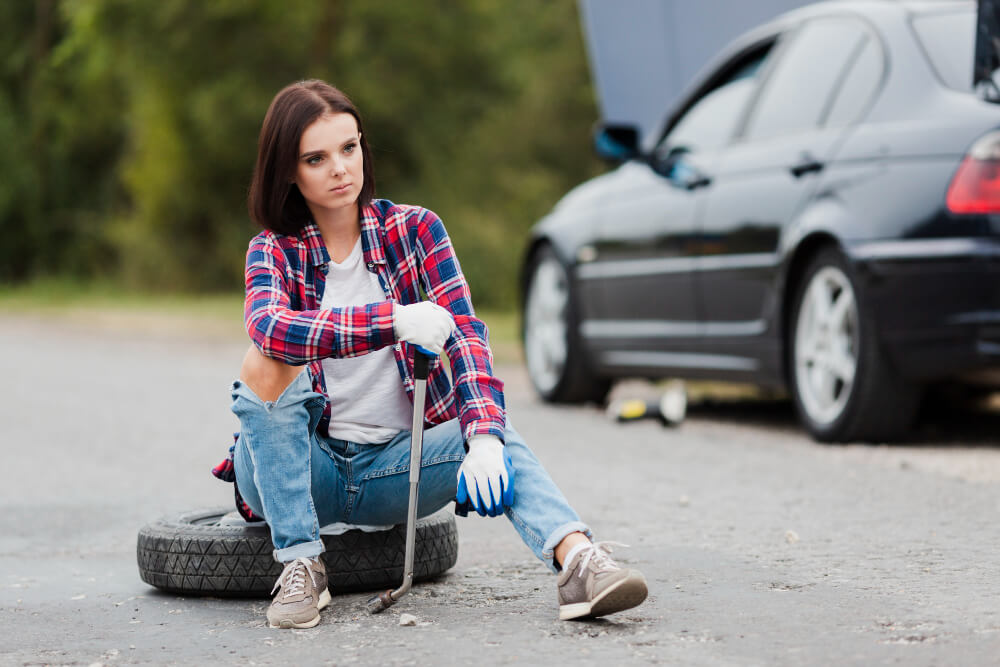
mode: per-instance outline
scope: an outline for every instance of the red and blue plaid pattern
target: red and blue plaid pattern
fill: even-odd
[[[247,253],[245,319],[250,338],[265,355],[295,365],[307,364],[315,391],[327,396],[321,365],[322,358],[358,356],[397,342],[394,335],[392,302],[411,304],[421,301],[420,289],[434,302],[453,314],[457,330],[444,346],[455,380],[454,391],[439,359],[431,362],[425,420],[431,426],[458,417],[466,440],[474,434],[492,434],[503,440],[505,424],[503,382],[493,376],[493,360],[485,324],[475,317],[470,292],[442,221],[433,212],[419,207],[398,205],[386,200],[375,200],[362,211],[362,247],[367,268],[376,274],[389,301],[363,306],[320,310],[329,256],[317,225],[309,223],[295,236],[282,236],[266,230],[252,239]],[[412,359],[407,343],[394,345],[394,354],[406,390],[412,401],[413,385]],[[320,425],[325,431],[331,416],[328,402]]]
[[[296,236],[283,236],[265,230],[251,240],[246,261],[245,324],[252,340],[265,355],[295,365],[307,364],[314,390],[328,397],[321,365],[322,358],[356,356],[393,344],[398,368],[411,401],[413,397],[413,367],[409,345],[395,340],[392,302],[411,304],[420,301],[420,288],[434,302],[452,312],[457,330],[444,345],[455,380],[454,391],[439,359],[431,361],[424,418],[427,424],[438,424],[458,417],[466,440],[476,434],[492,434],[503,440],[506,420],[502,381],[493,376],[493,360],[485,324],[475,316],[468,287],[442,221],[432,212],[419,207],[399,205],[377,199],[364,209],[362,217],[362,247],[367,268],[377,275],[388,301],[360,307],[320,310],[329,256],[317,225],[308,223]],[[225,481],[236,482],[233,464],[234,447],[230,447],[228,457],[212,469],[215,476]],[[261,521],[245,503],[236,488],[236,507],[247,521]],[[331,417],[328,401],[319,426],[326,431]]]

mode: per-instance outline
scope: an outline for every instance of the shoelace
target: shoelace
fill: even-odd
[[[296,594],[304,592],[305,582],[305,574],[308,573],[314,587],[317,586],[315,576],[310,566],[311,562],[309,558],[301,557],[286,565],[271,592],[272,596],[280,586],[282,590],[282,598],[286,598]]]
[[[608,572],[620,569],[619,567],[610,556],[613,546],[628,548],[628,545],[619,542],[609,541],[594,542],[592,547],[584,550],[584,554],[578,569],[580,577],[584,577],[590,563],[592,562],[596,573]]]

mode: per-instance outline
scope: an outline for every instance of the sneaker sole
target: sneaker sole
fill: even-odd
[[[317,615],[308,621],[302,622],[295,622],[290,619],[283,619],[277,625],[269,622],[268,627],[272,628],[289,629],[306,629],[314,627],[319,623],[320,619],[319,611],[328,606],[331,601],[331,596],[328,590],[324,590],[320,595],[317,607]]]
[[[560,620],[569,620],[595,618],[635,607],[642,603],[647,598],[648,590],[644,577],[639,572],[631,572],[629,576],[613,586],[607,589],[591,602],[577,603],[560,606]]]

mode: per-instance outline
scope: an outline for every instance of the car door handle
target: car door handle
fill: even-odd
[[[801,162],[789,168],[790,173],[796,178],[800,178],[809,173],[813,173],[822,171],[824,167],[824,163],[818,161],[812,158],[804,158]]]
[[[685,188],[690,191],[709,186],[712,182],[711,178],[702,174],[695,174],[683,184]]]

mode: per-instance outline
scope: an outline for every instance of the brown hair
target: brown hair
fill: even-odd
[[[283,235],[294,235],[311,219],[305,200],[292,180],[296,172],[301,137],[306,128],[323,115],[330,113],[349,113],[355,118],[361,137],[360,141],[363,158],[363,183],[358,202],[361,209],[374,198],[375,186],[372,157],[358,110],[343,92],[321,80],[314,79],[294,83],[281,90],[270,104],[260,132],[257,157],[248,197],[248,210],[254,221],[264,228]]]

